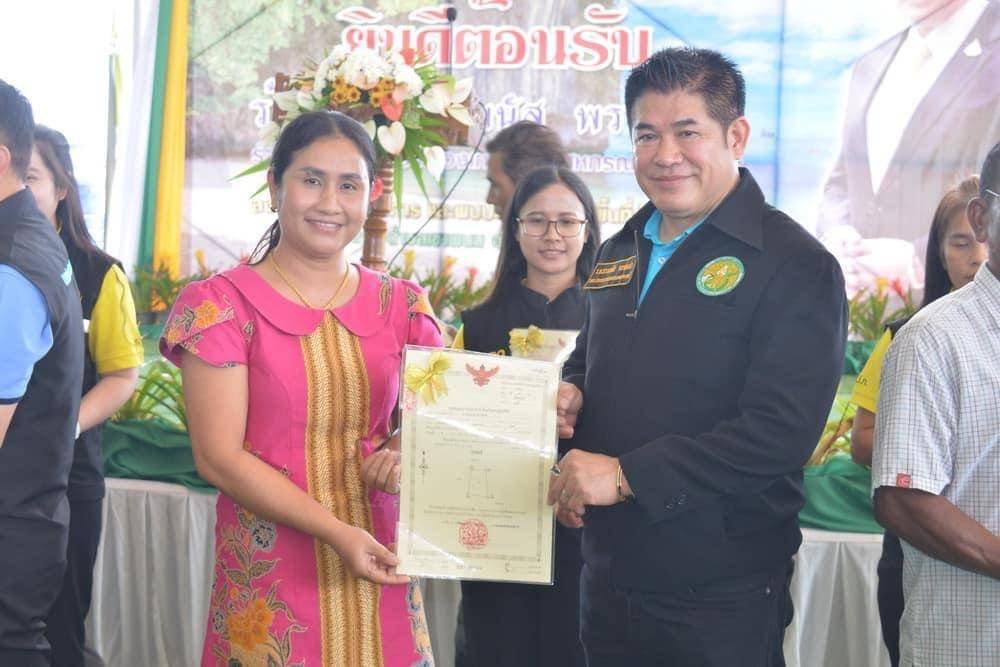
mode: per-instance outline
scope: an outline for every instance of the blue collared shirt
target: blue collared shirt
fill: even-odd
[[[0,264],[0,321],[6,323],[0,329],[0,403],[15,403],[25,394],[35,363],[47,353],[53,344],[53,337],[47,305],[41,291],[18,271],[7,265]]]
[[[639,301],[642,302],[653,280],[662,268],[687,237],[705,221],[703,220],[697,222],[669,242],[665,242],[660,239],[660,227],[662,220],[662,215],[658,209],[654,211],[645,224],[643,235],[653,243],[644,283]]]

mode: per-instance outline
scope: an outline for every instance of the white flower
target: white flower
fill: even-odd
[[[273,98],[279,109],[283,111],[288,112],[299,109],[297,98],[299,91],[293,89],[280,92],[274,94]]]
[[[405,61],[399,52],[393,51],[386,54],[386,62],[391,66],[395,68],[401,65],[405,65]]]
[[[474,123],[464,103],[471,93],[472,78],[466,78],[456,82],[449,81],[434,83],[420,96],[420,104],[428,112],[441,115],[448,115],[469,127]]]
[[[444,149],[440,146],[427,146],[423,149],[427,171],[433,176],[435,180],[439,180],[444,170],[446,162],[446,157]]]
[[[326,85],[328,80],[327,77],[329,73],[331,65],[328,59],[324,60],[318,65],[317,70],[314,76],[314,90],[318,91],[322,91]]]
[[[269,144],[274,144],[276,141],[280,132],[280,126],[274,121],[270,121],[262,127],[259,132],[259,137],[260,141]]]
[[[379,127],[377,133],[379,143],[386,152],[393,155],[398,155],[403,149],[406,139],[406,130],[400,121],[395,121],[391,125]]]
[[[326,60],[331,68],[336,68],[347,58],[351,51],[349,47],[344,44],[340,44],[333,49],[327,57]]]
[[[404,64],[394,68],[393,77],[397,85],[394,95],[398,101],[404,101],[420,95],[423,91],[424,85],[423,81],[417,72],[410,66]]]
[[[299,90],[296,99],[298,105],[301,110],[308,111],[315,110],[317,101],[316,98],[311,90]]]
[[[391,76],[392,67],[377,53],[369,49],[361,48],[351,52],[341,66],[340,70],[347,83],[365,90],[369,90],[375,86],[381,78],[386,78]]]
[[[369,119],[362,124],[370,139],[374,141],[376,137],[376,125],[373,119]]]

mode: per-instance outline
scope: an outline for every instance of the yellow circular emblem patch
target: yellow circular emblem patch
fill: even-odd
[[[705,264],[699,272],[696,279],[696,287],[700,293],[710,296],[718,296],[726,294],[736,288],[745,275],[744,265],[740,259],[732,256],[722,256],[714,259]]]

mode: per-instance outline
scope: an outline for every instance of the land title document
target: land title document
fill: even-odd
[[[398,551],[401,573],[431,577],[535,583],[552,583],[553,511],[546,501],[550,472],[557,455],[556,400],[561,366],[552,362],[459,351],[407,346],[404,353],[403,390],[401,394],[401,431],[402,465]]]

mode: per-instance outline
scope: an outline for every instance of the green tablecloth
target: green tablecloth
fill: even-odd
[[[156,421],[142,420],[129,420],[118,422],[108,422],[105,426],[102,440],[106,477],[143,479],[175,483],[198,489],[212,489],[210,485],[197,475],[188,433]]]
[[[804,479],[806,504],[799,516],[802,527],[842,532],[867,533],[880,533],[884,531],[874,518],[870,496],[871,482],[870,470],[853,462],[848,456],[836,455],[823,465],[805,467]]]
[[[855,376],[860,373],[871,354],[877,342],[878,341],[848,341],[845,348],[845,358],[843,371],[844,375],[850,375]]]

